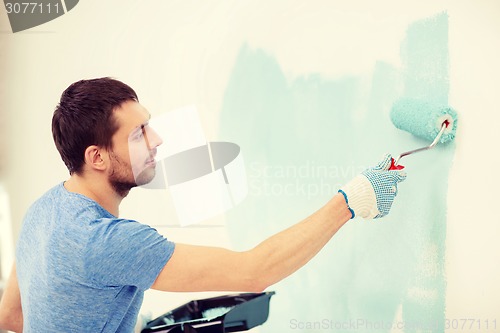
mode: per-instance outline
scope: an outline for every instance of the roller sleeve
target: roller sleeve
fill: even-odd
[[[444,122],[446,122],[447,126],[439,142],[444,143],[451,141],[455,138],[457,123],[457,112],[453,109],[446,105],[441,105],[415,99],[401,99],[394,103],[390,112],[390,119],[397,128],[406,131],[418,137],[431,141],[437,136]]]

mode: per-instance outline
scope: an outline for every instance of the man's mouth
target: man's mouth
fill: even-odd
[[[148,159],[146,162],[146,165],[149,166],[155,166],[156,164],[156,160],[154,158],[150,158],[152,159]]]
[[[149,159],[146,160],[146,165],[149,166],[154,166],[156,165],[156,161],[155,158],[157,154],[157,150],[156,149],[152,149],[149,153]]]

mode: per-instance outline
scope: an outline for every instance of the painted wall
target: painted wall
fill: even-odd
[[[132,85],[153,116],[187,104],[197,103],[207,139],[231,141],[241,145],[249,181],[249,196],[239,207],[196,228],[163,227],[175,218],[167,195],[138,189],[124,201],[121,214],[155,226],[171,240],[246,249],[313,212],[342,185],[386,152],[398,153],[427,143],[393,127],[387,114],[396,97],[412,96],[451,104],[461,115],[456,142],[404,160],[409,177],[402,185],[390,216],[377,222],[354,220],[344,227],[318,256],[296,274],[269,289],[278,291],[272,302],[270,318],[260,332],[327,332],[344,323],[357,323],[344,331],[390,331],[380,323],[405,323],[407,333],[411,324],[428,325],[434,333],[463,324],[462,318],[475,319],[464,324],[468,330],[492,331],[494,319],[500,330],[499,249],[500,222],[495,213],[499,180],[491,157],[500,136],[486,124],[500,121],[495,97],[500,73],[498,40],[500,5],[495,1],[440,1],[424,3],[394,1],[359,1],[347,3],[336,1],[219,1],[210,3],[161,1],[138,2],[86,0],[64,16],[29,31],[11,34],[4,11],[0,20],[1,106],[4,127],[6,166],[1,178],[9,195],[15,241],[23,214],[31,202],[67,175],[50,136],[50,116],[63,89],[76,79],[112,75]],[[159,314],[187,300],[211,295],[148,292],[143,311]]]

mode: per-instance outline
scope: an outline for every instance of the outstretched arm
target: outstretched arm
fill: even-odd
[[[377,166],[366,170],[347,184],[325,205],[306,219],[267,239],[249,251],[237,252],[220,248],[177,244],[172,256],[158,276],[152,287],[159,290],[172,291],[261,291],[291,274],[304,265],[321,250],[324,246],[347,221],[355,216],[367,219],[380,218],[388,214],[397,192],[397,184],[404,180],[407,175],[401,170],[390,170],[392,158],[388,153]]]
[[[168,291],[261,291],[291,274],[307,263],[314,255],[318,253],[340,228],[351,218],[351,214],[342,195],[336,194],[327,204],[307,218],[285,230],[270,237],[249,251],[241,252],[231,251],[223,248],[177,244],[173,254],[153,285],[153,289]]]
[[[16,266],[14,262],[12,269],[11,274],[8,280],[0,302],[0,329],[8,330],[19,333],[23,331],[23,315],[21,305],[21,298],[17,279]]]

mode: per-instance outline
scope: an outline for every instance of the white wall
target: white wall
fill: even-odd
[[[457,149],[454,163],[450,176],[448,198],[447,250],[447,310],[449,318],[461,318],[465,316],[480,319],[496,318],[500,306],[500,287],[496,282],[500,274],[499,266],[494,264],[500,262],[500,245],[497,240],[500,233],[500,219],[495,212],[499,197],[495,192],[500,184],[500,177],[488,171],[495,168],[496,159],[492,154],[500,141],[500,132],[493,130],[488,130],[485,124],[496,124],[500,119],[496,95],[498,85],[497,80],[500,70],[498,59],[500,55],[500,49],[493,41],[500,30],[500,3],[493,1],[474,3],[459,2],[459,6],[450,6],[450,101],[461,113],[461,126],[457,138]],[[480,180],[476,175],[483,172],[487,176]]]
[[[450,85],[450,104],[460,112],[460,124],[456,141],[456,155],[449,179],[446,257],[447,298],[446,309],[448,318],[498,319],[500,304],[499,268],[500,256],[500,221],[497,212],[500,182],[495,166],[500,134],[493,126],[500,121],[500,115],[497,99],[500,73],[498,37],[500,30],[500,3],[494,0],[462,1],[405,2],[388,0],[343,2],[337,1],[217,1],[213,2],[175,1],[115,1],[83,0],[72,11],[60,18],[25,32],[10,34],[5,11],[0,11],[1,112],[6,121],[6,151],[1,152],[6,158],[7,167],[2,179],[9,193],[13,226],[13,239],[17,238],[23,214],[31,202],[52,186],[66,178],[67,173],[53,145],[50,130],[51,115],[61,93],[70,83],[79,79],[101,76],[114,76],[128,83],[137,90],[141,100],[153,115],[194,102],[204,106],[203,121],[208,138],[214,138],[217,132],[217,118],[227,81],[238,51],[243,43],[265,50],[277,58],[285,72],[292,77],[310,73],[318,73],[330,77],[370,70],[374,51],[380,59],[397,63],[395,55],[406,28],[411,22],[445,10],[449,13]],[[315,16],[330,11],[341,17],[342,11],[360,12],[360,21],[350,23],[348,30],[337,26],[338,22],[330,22],[326,26],[338,28],[338,39],[346,30],[351,32],[345,39],[368,41],[361,27],[366,21],[376,24],[372,37],[383,44],[353,43],[351,49],[339,50],[322,39],[309,38],[301,50],[290,48],[294,37],[299,38],[303,26],[328,20],[316,20]],[[206,240],[205,231],[187,229],[183,230],[167,230],[170,239],[195,242]],[[214,244],[230,244],[224,228],[211,228]],[[140,196],[134,194],[124,202],[132,208],[141,205]],[[344,66],[328,66],[328,57],[334,54]],[[144,212],[144,221],[154,220],[157,215]],[[136,214],[136,209],[123,207],[122,213]],[[318,34],[327,27],[317,24]],[[147,300],[146,304],[153,308],[155,301]],[[183,296],[169,295],[179,302]],[[372,52],[370,57],[363,56],[368,49]],[[319,50],[325,58],[316,58]],[[196,295],[183,295],[190,299]]]

